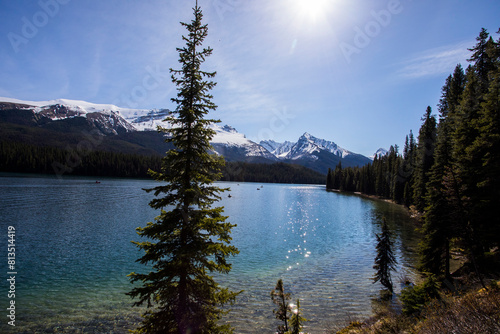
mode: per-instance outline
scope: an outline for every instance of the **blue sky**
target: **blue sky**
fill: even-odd
[[[387,148],[392,144],[402,145],[406,134],[412,129],[417,135],[421,117],[429,104],[435,112],[445,79],[459,62],[467,67],[468,48],[473,46],[481,28],[486,28],[496,39],[500,21],[500,2],[496,0],[369,0],[199,0],[210,33],[205,43],[215,50],[205,64],[205,69],[217,71],[214,101],[220,107],[211,116],[231,125],[254,141],[267,139],[296,141],[304,132],[332,141],[354,152],[370,155],[381,146]],[[176,94],[168,73],[169,67],[178,68],[176,47],[183,46],[181,36],[185,31],[178,22],[191,20],[194,0],[39,0],[0,0],[0,96],[36,101],[63,98],[99,103],[110,103],[129,108],[174,108],[169,99]]]

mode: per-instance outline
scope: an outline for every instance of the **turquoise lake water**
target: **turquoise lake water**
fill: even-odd
[[[232,191],[224,193],[221,202],[229,221],[238,225],[232,230],[233,242],[241,253],[232,259],[233,271],[216,279],[235,291],[243,290],[227,319],[239,333],[274,333],[277,323],[273,316],[270,295],[278,279],[282,278],[293,300],[300,298],[303,314],[307,319],[306,332],[321,333],[350,319],[361,319],[372,314],[373,301],[380,296],[381,285],[372,283],[375,248],[375,234],[380,232],[381,218],[385,216],[394,235],[395,250],[399,265],[393,279],[399,292],[399,276],[415,277],[416,237],[413,224],[403,208],[388,203],[364,199],[358,196],[326,192],[324,186],[245,183],[219,183],[223,187],[230,187]],[[3,310],[9,306],[7,275],[7,234],[9,225],[16,228],[16,328],[8,326],[7,310],[1,316],[0,332],[51,333],[125,333],[140,321],[140,310],[131,306],[132,300],[124,294],[132,288],[127,277],[130,272],[147,270],[134,261],[142,254],[130,241],[139,239],[134,228],[144,225],[159,214],[147,205],[153,197],[141,189],[158,185],[153,180],[101,179],[98,185],[94,179],[73,177],[64,178],[3,174],[0,178],[0,230],[4,237],[4,247],[0,247],[1,304]]]

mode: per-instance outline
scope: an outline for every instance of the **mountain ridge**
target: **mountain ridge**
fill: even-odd
[[[172,112],[167,109],[137,109],[123,108],[110,104],[97,104],[84,101],[63,99],[43,101],[26,101],[17,99],[0,97],[0,110],[2,114],[0,121],[5,122],[11,122],[58,131],[68,132],[85,129],[96,133],[101,136],[116,136],[123,140],[146,148],[154,141],[154,151],[160,151],[158,140],[153,138],[159,125],[169,128],[169,124],[163,121]],[[269,163],[280,162],[299,164],[325,174],[329,168],[333,168],[341,161],[344,166],[359,166],[372,162],[370,158],[352,152],[338,146],[335,142],[318,138],[306,132],[295,142],[287,141],[280,143],[271,140],[258,143],[252,141],[229,125],[212,124],[212,129],[216,132],[211,142],[216,154],[222,155],[229,161],[262,162]],[[24,111],[16,115],[15,110]]]
[[[335,166],[342,160],[344,166],[359,166],[372,162],[369,158],[362,155],[351,152],[337,145],[335,142],[315,137],[306,131],[295,143],[287,141],[283,143],[279,143],[274,141],[261,141],[260,144],[268,149],[272,149],[272,153],[281,160],[288,161],[294,161],[304,165],[311,165],[312,162],[326,159]],[[329,169],[334,167],[325,167]]]

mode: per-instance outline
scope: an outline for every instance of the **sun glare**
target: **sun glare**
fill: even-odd
[[[326,11],[327,8],[332,1],[333,0],[294,0],[295,5],[297,11],[299,15],[315,20]]]

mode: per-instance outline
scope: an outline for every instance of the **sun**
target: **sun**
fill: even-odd
[[[298,15],[314,20],[318,19],[322,15],[323,15],[333,0],[293,0],[294,5]]]

